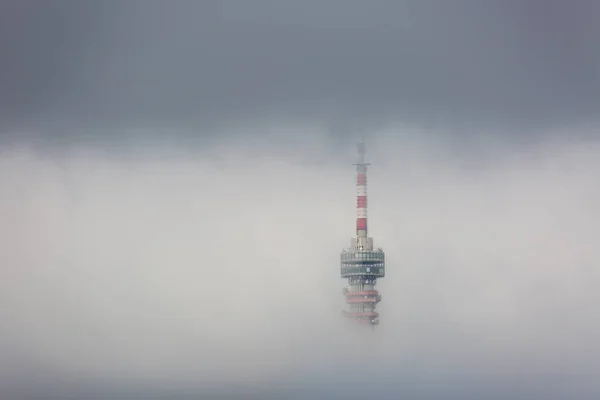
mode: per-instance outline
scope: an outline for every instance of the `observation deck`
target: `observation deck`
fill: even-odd
[[[358,276],[370,277],[374,279],[385,277],[385,253],[380,249],[373,251],[355,251],[354,248],[341,253],[341,278],[348,278]]]

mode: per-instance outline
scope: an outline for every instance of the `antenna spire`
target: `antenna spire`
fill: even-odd
[[[364,141],[363,139],[362,141],[357,143],[357,148],[359,157],[358,160],[358,164],[364,164],[365,160],[365,153],[366,153]]]

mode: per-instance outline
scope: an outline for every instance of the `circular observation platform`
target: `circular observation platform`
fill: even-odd
[[[381,278],[385,276],[385,254],[382,250],[372,251],[356,251],[353,250],[342,252],[341,257],[341,278],[358,277],[366,277]]]

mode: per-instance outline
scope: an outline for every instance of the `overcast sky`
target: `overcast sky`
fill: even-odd
[[[465,399],[599,399],[600,322],[599,317],[600,153],[598,137],[600,5],[597,1],[514,0],[490,1],[224,0],[216,1],[156,0],[0,0],[0,136],[0,190],[0,397],[161,398],[293,398]],[[339,277],[339,252],[347,246],[355,228],[354,141],[362,134],[368,143],[370,233],[388,255],[387,277],[379,282],[381,325],[373,332],[353,332],[341,326],[342,281]]]
[[[332,122],[387,121],[454,127],[512,127],[576,123],[596,118],[600,97],[600,26],[597,22],[600,4],[593,0],[504,0],[500,1],[442,0],[361,1],[357,0],[285,0],[221,1],[103,0],[3,0],[0,5],[0,100],[3,124],[14,126],[43,125],[99,127],[163,124],[180,127],[273,117]]]

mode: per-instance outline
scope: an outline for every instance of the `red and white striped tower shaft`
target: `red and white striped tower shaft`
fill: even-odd
[[[341,276],[348,279],[349,284],[344,290],[349,310],[344,311],[344,315],[353,321],[370,325],[377,325],[379,314],[374,310],[381,297],[375,289],[377,278],[385,277],[385,255],[382,249],[373,250],[373,238],[368,237],[367,230],[367,180],[366,171],[369,164],[365,163],[365,148],[364,143],[358,143],[358,149],[357,176],[356,184],[357,192],[357,206],[356,237],[352,239],[350,248],[341,253]]]
[[[357,193],[357,224],[356,228],[357,234],[357,245],[361,246],[366,246],[366,243],[362,243],[367,237],[367,177],[366,172],[369,164],[365,163],[365,148],[364,143],[358,143],[358,150],[359,158],[357,163],[355,164],[357,168],[357,179],[356,183]]]

